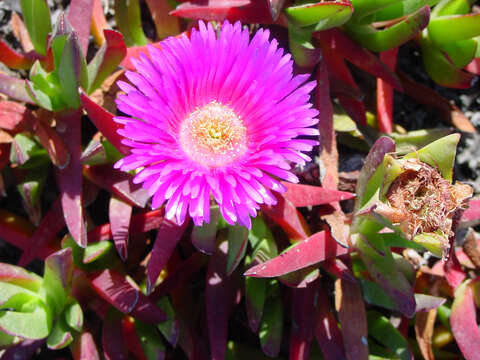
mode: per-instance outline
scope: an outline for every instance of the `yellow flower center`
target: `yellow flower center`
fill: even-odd
[[[218,167],[223,166],[232,162],[240,156],[244,154],[247,148],[246,143],[247,138],[246,133],[246,129],[240,117],[236,115],[234,111],[228,107],[215,101],[213,101],[202,107],[197,109],[186,118],[181,125],[180,134],[180,142],[183,150],[191,159],[207,167]]]

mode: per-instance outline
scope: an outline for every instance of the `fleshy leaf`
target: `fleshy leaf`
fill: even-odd
[[[74,303],[68,305],[65,310],[64,315],[66,324],[70,327],[76,331],[80,332],[82,328],[83,324],[83,312],[81,307],[78,302],[72,302]]]
[[[103,351],[104,355],[107,360],[128,360],[128,353],[126,347],[122,330],[122,317],[124,316],[117,311],[110,307],[105,317],[103,322],[102,333],[102,341]]]
[[[44,280],[42,286],[46,292],[56,312],[59,313],[63,310],[66,304],[68,292],[71,285],[71,280],[73,272],[73,265],[72,250],[69,248],[65,248],[49,256],[45,261]]]
[[[175,311],[172,306],[168,297],[164,295],[156,304],[167,314],[167,320],[157,325],[157,327],[168,342],[171,346],[176,347],[179,335],[179,322],[176,316]]]
[[[348,27],[349,33],[353,39],[370,50],[378,52],[382,51],[386,51],[399,46],[412,38],[428,25],[429,20],[430,10],[429,6],[425,6],[396,24],[382,30],[378,30],[370,25],[359,25],[353,24]]]
[[[437,44],[445,44],[473,38],[480,35],[480,14],[469,14],[465,15],[455,15],[435,17],[430,22],[428,26],[428,35],[433,42]]]
[[[127,51],[122,34],[113,30],[107,30],[103,30],[106,41],[98,51],[95,56],[88,65],[88,82],[89,80],[88,91],[89,94],[99,87],[100,87],[103,82],[117,67],[126,55]]]
[[[466,359],[476,359],[480,353],[480,330],[477,323],[477,311],[474,299],[475,294],[474,285],[478,282],[478,278],[474,279],[476,280],[463,282],[455,291],[455,298],[452,306],[450,320],[451,329],[459,348]]]
[[[453,174],[453,166],[455,158],[456,150],[457,145],[460,139],[460,134],[452,134],[435,141],[415,152],[406,155],[405,158],[417,158],[422,161],[437,169],[445,179],[451,182]]]
[[[152,18],[154,22],[158,38],[163,39],[169,36],[174,36],[180,33],[180,23],[179,19],[169,14],[172,9],[171,4],[168,0],[147,0],[146,2],[150,11]]]
[[[219,207],[216,205],[210,208],[210,223],[203,223],[202,226],[196,226],[192,229],[191,238],[192,243],[195,247],[198,250],[209,255],[211,255],[215,249],[217,229],[218,227],[220,211],[219,212]]]
[[[304,26],[315,25],[315,30],[318,31],[341,26],[349,20],[353,12],[353,7],[349,1],[338,1],[332,2],[308,3],[310,4],[292,6],[285,9],[286,16],[291,22],[297,26]]]
[[[348,253],[348,249],[340,246],[327,232],[323,231],[315,234],[304,240],[297,243],[278,256],[255,266],[246,271],[244,275],[256,277],[272,277],[284,275],[320,262],[326,259],[334,257]]]
[[[90,33],[90,26],[92,17],[93,5],[93,0],[72,0],[69,5],[67,14],[67,18],[73,28],[78,35],[80,44],[80,47],[83,54],[87,53],[89,37]]]
[[[282,342],[283,322],[283,311],[281,298],[277,296],[273,297],[270,297],[265,304],[263,316],[259,331],[259,336],[262,349],[265,354],[270,357],[277,357],[279,353]]]
[[[315,186],[283,182],[283,185],[287,188],[287,192],[283,196],[297,207],[322,205],[345,200],[351,199],[356,195],[351,193],[347,192],[324,188],[319,186]]]
[[[292,290],[292,323],[295,324],[291,329],[289,346],[289,355],[291,359],[308,359],[310,355],[310,350],[313,337],[314,319],[313,313],[314,313],[316,306],[317,288],[316,283],[312,283],[311,286],[304,288],[297,288]]]
[[[152,325],[148,325],[137,320],[135,322],[135,328],[142,346],[145,356],[147,360],[160,360],[165,358],[166,349],[161,337],[157,330]]]
[[[70,330],[65,322],[63,318],[58,318],[52,330],[47,339],[47,348],[54,350],[58,350],[63,348],[67,346],[73,341],[73,337]]]
[[[243,226],[237,225],[235,226],[230,226],[228,229],[228,237],[227,235],[228,243],[227,268],[227,275],[231,275],[236,268],[242,260],[245,254],[248,242],[247,235],[248,237],[248,230]]]
[[[182,225],[178,225],[175,221],[165,219],[159,227],[155,241],[147,266],[147,294],[149,294],[154,288],[161,271],[166,265],[176,246],[180,240],[189,222],[185,221]]]
[[[138,45],[142,46],[147,44],[147,38],[146,38],[142,28],[139,0],[120,0],[115,2],[115,16],[117,25],[124,37],[127,46],[133,46]]]
[[[33,291],[37,291],[40,287],[42,279],[37,275],[22,268],[22,267],[4,263],[0,263],[0,283],[6,283],[18,285],[22,287]]]
[[[369,311],[367,315],[368,325],[368,331],[376,340],[385,345],[401,360],[414,360],[413,355],[410,349],[407,341],[402,335],[390,322],[387,318],[374,311]]]
[[[22,9],[23,18],[36,52],[42,55],[46,55],[47,35],[52,31],[49,8],[47,2],[44,0],[21,0],[20,2]]]
[[[122,260],[125,261],[127,257],[128,246],[129,232],[130,221],[132,213],[132,206],[128,204],[113,196],[111,196],[109,204],[109,217],[111,228],[112,236],[117,250]]]
[[[0,330],[8,334],[29,339],[41,339],[47,337],[51,330],[52,324],[52,320],[50,310],[38,299],[34,299],[30,302],[26,303],[15,304],[14,298],[10,298],[9,302],[2,305],[10,310],[2,311],[0,317]]]

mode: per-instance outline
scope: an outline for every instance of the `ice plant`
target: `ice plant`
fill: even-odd
[[[126,76],[133,85],[119,81],[118,85],[126,93],[117,98],[118,109],[131,116],[119,116],[114,119],[124,127],[117,132],[126,138],[122,142],[131,148],[131,153],[115,165],[124,171],[139,170],[133,182],[142,184],[152,196],[152,208],[158,208],[166,201],[166,216],[170,219],[176,218],[178,223],[183,223],[188,212],[197,226],[210,220],[210,200],[212,195],[226,221],[231,224],[237,223],[249,227],[261,204],[273,205],[277,201],[271,190],[281,192],[287,190],[278,180],[297,182],[297,177],[290,172],[292,164],[303,164],[311,158],[302,152],[310,151],[318,141],[304,137],[319,135],[318,130],[310,126],[317,124],[317,112],[308,101],[316,82],[306,82],[309,75],[292,76],[292,57],[279,48],[276,40],[269,41],[269,30],[259,29],[250,41],[249,31],[238,22],[234,24],[225,22],[217,33],[212,25],[199,22],[198,30],[193,29],[191,34],[164,40],[160,49],[148,47],[150,57],[144,56],[133,62],[138,72],[127,72]]]

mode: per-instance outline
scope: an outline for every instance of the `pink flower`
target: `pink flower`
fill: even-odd
[[[139,170],[134,179],[135,183],[142,183],[152,196],[152,207],[157,208],[166,202],[166,218],[176,218],[178,223],[183,223],[188,212],[197,226],[209,221],[211,196],[215,199],[224,218],[231,224],[238,223],[250,228],[250,217],[255,217],[261,204],[273,205],[277,201],[271,190],[279,192],[287,191],[278,179],[294,182],[299,180],[290,171],[292,164],[303,164],[311,159],[303,153],[312,149],[318,142],[304,137],[320,135],[315,126],[318,113],[309,102],[310,94],[316,82],[306,82],[308,75],[292,76],[292,57],[279,48],[276,40],[269,41],[269,30],[259,29],[250,41],[248,30],[239,23],[231,24],[226,21],[218,32],[211,25],[200,22],[198,31],[192,30],[190,37],[184,35],[163,41],[160,50],[152,46],[148,48],[150,57],[144,56],[134,64],[138,72],[127,72],[126,76],[133,85],[119,81],[118,85],[127,94],[117,97],[118,109],[132,117],[119,116],[114,119],[125,126],[118,133],[126,138],[122,142],[131,148],[132,153],[115,164],[124,171]]]

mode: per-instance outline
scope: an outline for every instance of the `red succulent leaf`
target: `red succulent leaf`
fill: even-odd
[[[307,238],[308,236],[308,231],[306,223],[303,217],[289,200],[285,198],[283,194],[276,193],[277,204],[273,206],[262,206],[262,211],[275,222],[284,230],[291,240],[296,241]]]
[[[18,343],[7,348],[2,354],[1,360],[27,360],[32,359],[37,352],[40,347],[45,343],[45,338],[40,340],[24,340]]]
[[[208,261],[209,257],[199,252],[195,252],[180,265],[178,269],[161,282],[154,290],[149,297],[154,301],[158,299],[163,296],[165,296],[178,286],[187,283],[188,279],[194,274],[198,272]]]
[[[464,357],[469,360],[478,359],[480,354],[480,330],[476,320],[477,316],[476,317],[477,310],[475,304],[475,292],[479,279],[478,277],[472,281],[468,281],[460,285],[455,292],[455,298],[451,309],[450,322],[452,332],[459,347]]]
[[[68,165],[62,169],[57,169],[57,178],[65,221],[70,233],[79,246],[84,247],[87,245],[87,236],[85,224],[82,194],[82,186],[83,182],[82,171],[82,166],[80,160],[82,148],[81,147],[81,110],[64,112],[59,113],[57,117],[57,131],[61,132],[68,151],[70,154],[70,161]]]
[[[323,57],[318,66],[316,75],[317,85],[315,91],[315,105],[317,109],[322,109],[319,112],[320,147],[320,166],[325,170],[321,180],[322,185],[326,188],[331,189],[336,189],[338,182],[338,155],[335,132],[333,125],[333,108],[330,96],[330,85],[327,64]]]
[[[394,91],[393,87],[382,79],[380,77],[377,81],[377,118],[379,131],[386,133],[391,133],[393,130],[393,95]],[[379,55],[381,61],[393,71],[395,70],[398,51],[398,47],[382,52]]]
[[[336,202],[353,198],[355,195],[351,193],[335,190],[327,189],[323,187],[283,182],[283,185],[287,188],[287,192],[283,196],[288,200],[296,207],[313,206],[327,204],[332,202]]]
[[[314,234],[304,240],[299,242],[278,256],[255,266],[246,271],[244,275],[258,277],[274,277],[283,275],[306,267],[323,261],[327,259],[346,254],[349,250],[339,245],[331,236],[328,232],[323,231]]]
[[[4,94],[11,98],[11,99],[20,101],[25,102],[29,104],[35,104],[35,103],[28,93],[26,89],[26,81],[22,79],[15,78],[5,74],[5,73],[0,72],[0,93]]]
[[[82,92],[80,97],[83,107],[87,113],[90,119],[102,134],[106,138],[123,154],[129,154],[129,148],[121,143],[122,138],[117,132],[122,126],[114,121],[112,116],[115,116],[97,104],[89,98],[86,94]]]
[[[453,245],[450,250],[449,256],[447,260],[444,264],[444,274],[445,278],[450,286],[455,289],[461,284],[466,277],[466,275],[461,266],[456,255],[455,250]]]
[[[87,330],[83,330],[81,334],[77,334],[74,338],[73,342],[70,347],[72,354],[74,360],[81,360],[85,359],[94,360],[101,360],[95,342],[91,333]]]
[[[325,31],[314,33],[315,38],[319,40],[324,47],[329,48],[356,66],[372,75],[383,79],[397,90],[402,92],[402,86],[399,80],[395,74],[373,54],[364,48],[357,44],[346,35],[337,29],[331,29]]]
[[[321,288],[318,292],[318,303],[314,321],[315,321],[314,334],[325,359],[345,359],[345,355],[342,334],[338,326],[337,321],[328,301],[327,297]]]
[[[122,329],[123,337],[125,344],[129,351],[133,355],[135,359],[142,360],[148,360],[143,350],[142,345],[135,328],[135,323],[133,319],[126,317],[124,317],[122,321]]]
[[[29,69],[33,64],[34,60],[24,55],[17,52],[9,47],[4,41],[0,39],[0,62],[4,63],[8,67],[14,69]]]
[[[470,200],[468,204],[469,207],[463,212],[461,219],[462,222],[476,222],[480,221],[480,199],[473,199],[475,200]]]
[[[164,212],[163,208],[158,210],[154,210],[147,212],[135,214],[132,218],[131,221],[129,233],[134,235],[136,234],[140,234],[156,229],[160,226],[163,221],[164,217]],[[94,242],[107,240],[113,238],[110,223],[108,223],[97,227],[88,232],[88,242]]]
[[[205,291],[206,301],[206,314],[208,329],[211,354],[211,359],[224,359],[227,346],[228,319],[233,296],[232,284],[226,272],[228,245],[228,241],[223,241],[214,252],[210,259],[206,277],[206,287]]]
[[[476,57],[478,58],[474,58],[465,68],[465,70],[477,75],[480,75],[480,57]]]
[[[335,284],[335,305],[338,315],[340,326],[342,330],[343,340],[347,360],[368,360],[369,356],[368,344],[367,340],[368,336],[367,320],[365,306],[362,295],[361,289],[359,284],[345,281],[338,279]]]
[[[112,235],[115,246],[122,260],[125,261],[127,257],[129,233],[130,222],[132,213],[132,206],[113,196],[111,196],[109,204],[109,217],[111,228]]]
[[[17,102],[9,101],[2,101],[0,104],[0,128],[10,131],[14,132],[21,131],[29,121],[32,116],[30,111],[23,105]]]
[[[129,282],[125,276],[112,270],[106,270],[100,273],[89,275],[91,284],[93,288],[101,297],[123,313],[130,314],[142,321],[151,324],[156,324],[165,320],[166,316],[163,311],[149,300],[147,296],[142,293]]]
[[[318,281],[304,288],[297,288],[292,290],[292,323],[295,324],[291,329],[290,336],[290,347],[289,358],[297,360],[305,360],[309,359],[311,344],[313,338],[314,320],[313,314],[316,306],[317,288]]]
[[[104,355],[107,360],[128,360],[128,354],[127,350],[125,346],[125,340],[123,336],[122,327],[122,321],[123,315],[120,314],[113,310],[110,310],[105,318],[103,322],[102,333],[102,343],[103,351]]]
[[[88,46],[88,42],[90,33],[90,29],[93,7],[93,0],[71,0],[67,14],[67,18],[69,22],[77,34],[79,38],[81,46],[82,54],[86,57]]]
[[[231,22],[240,21],[250,23],[272,23],[272,8],[266,1],[250,0],[210,0],[206,2],[202,0],[193,0],[181,4],[174,10],[170,13],[171,15],[194,19],[201,19],[209,21],[217,21],[221,22],[227,20]]]
[[[329,258],[324,261],[321,265],[322,268],[332,274],[340,278],[345,281],[356,282],[356,279],[352,271],[341,259],[337,258]]]
[[[143,188],[140,184],[133,184],[132,180],[133,176],[125,172],[113,168],[112,164],[104,164],[106,165],[89,166],[87,165],[83,167],[83,173],[85,177],[98,186],[110,192],[129,204],[144,208],[150,196],[147,190]]]
[[[342,56],[336,52],[324,46],[322,50],[330,78],[334,81],[336,80],[349,86],[358,91],[359,91],[358,87],[350,72],[350,71]],[[365,107],[362,102],[353,97],[346,94],[337,94],[340,104],[349,115],[360,125],[365,126],[366,124],[366,114]]]
[[[48,251],[48,244],[54,240],[59,232],[65,227],[65,221],[63,217],[61,202],[59,197],[52,205],[49,211],[46,213],[41,222],[29,240],[30,246],[25,249],[18,263],[21,266],[25,266],[35,259],[38,253],[44,253]]]
[[[136,69],[132,61],[132,60],[135,61],[135,59],[139,59],[142,55],[149,57],[148,48],[148,46],[152,46],[161,49],[161,42],[156,42],[150,44],[146,46],[135,46],[127,48],[127,54],[120,64],[120,66],[128,70],[136,70]]]
[[[54,165],[61,169],[65,168],[68,164],[70,160],[70,154],[66,146],[56,131],[47,124],[50,119],[50,112],[40,112],[39,118],[35,117],[27,117],[29,128],[39,139],[43,147],[46,149],[51,160]]]
[[[165,219],[160,226],[158,230],[154,245],[150,254],[150,258],[147,265],[147,294],[151,293],[159,276],[162,269],[166,266],[169,259],[176,247],[190,221],[185,221],[182,225],[178,225],[175,221]]]

